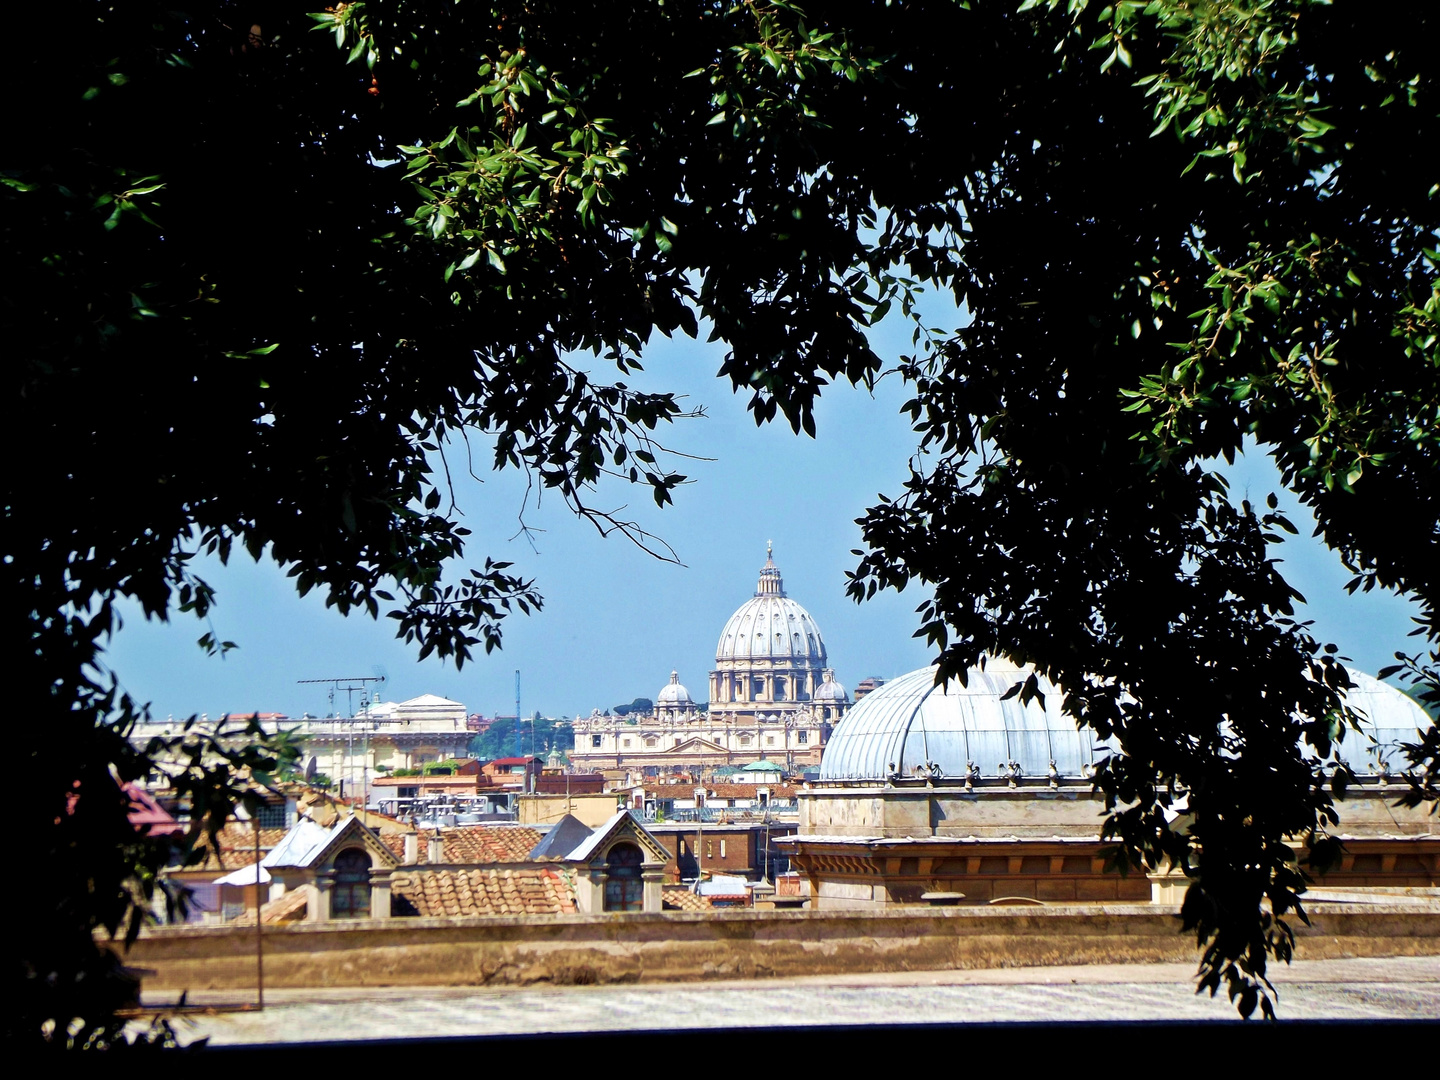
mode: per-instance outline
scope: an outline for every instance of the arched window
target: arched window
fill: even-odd
[[[608,854],[606,865],[607,874],[604,895],[604,910],[608,912],[634,912],[643,911],[643,882],[641,865],[643,861],[643,854],[640,848],[634,844],[622,843],[614,846]]]
[[[363,849],[349,848],[339,853],[334,860],[334,885],[331,901],[331,914],[333,918],[367,918],[371,915],[370,857]]]

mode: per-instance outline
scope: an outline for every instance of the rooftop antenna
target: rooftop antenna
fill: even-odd
[[[362,708],[367,705],[367,684],[384,682],[383,677],[378,676],[364,677],[345,677],[297,680],[299,684],[329,684],[328,697],[330,705],[330,717],[345,725],[346,739],[346,768],[352,792],[354,788],[354,766],[353,749],[355,717],[354,706],[354,696],[357,691],[361,694]],[[335,699],[338,692],[347,694],[347,715],[343,718],[336,716]],[[363,785],[368,787],[368,732],[365,737],[366,757]],[[343,798],[344,794],[345,779],[341,778]],[[368,803],[368,792],[363,792],[364,801]]]
[[[523,756],[523,750],[521,720],[521,676],[520,669],[515,669],[515,756],[518,758]]]

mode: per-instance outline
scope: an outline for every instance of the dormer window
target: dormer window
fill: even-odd
[[[612,847],[607,857],[603,907],[605,912],[638,912],[644,910],[642,869],[643,853],[639,847],[630,843],[620,843]]]
[[[331,917],[336,919],[351,918],[369,918],[371,914],[371,891],[370,880],[371,860],[365,849],[347,848],[339,853],[334,860],[334,884],[331,899]]]

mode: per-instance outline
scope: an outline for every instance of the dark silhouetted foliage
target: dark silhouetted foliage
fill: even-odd
[[[205,614],[215,595],[190,569],[196,551],[271,558],[342,613],[387,614],[419,652],[456,661],[499,644],[502,618],[541,601],[504,563],[467,557],[449,477],[477,460],[520,469],[588,520],[664,554],[661,543],[590,501],[604,476],[639,485],[663,506],[681,481],[653,434],[683,414],[675,399],[625,384],[653,333],[708,333],[728,346],[721,370],[756,416],[814,433],[814,398],[835,378],[866,384],[895,363],[923,449],[905,489],[868,512],[851,593],[929,583],[921,630],[951,674],[991,652],[1032,663],[1063,689],[1063,708],[1125,747],[1099,774],[1122,863],[1175,861],[1195,878],[1183,915],[1204,949],[1200,983],[1267,1012],[1266,958],[1288,958],[1306,863],[1335,855],[1333,785],[1321,764],[1347,726],[1344,665],[1293,619],[1295,594],[1274,565],[1284,516],[1231,499],[1213,465],[1255,439],[1364,587],[1417,597],[1424,651],[1399,663],[1435,705],[1440,413],[1437,270],[1437,18],[1430,4],[1241,0],[904,2],[601,4],[366,0],[311,17],[289,3],[59,1],[10,13],[12,51],[0,73],[11,111],[0,163],[0,229],[8,269],[0,325],[12,361],[3,608],[26,652],[11,682],[23,723],[19,830],[36,842],[34,913],[12,970],[21,983],[9,1030],[30,1041],[78,1021],[79,1041],[115,1037],[114,1010],[133,989],[91,935],[133,933],[168,849],[128,830],[118,784],[146,773],[165,746],[136,752],[125,738],[137,710],[103,669],[117,598],[134,598],[149,615]],[[263,743],[245,750],[208,747],[183,776],[203,824],[242,797],[234,768],[266,777],[287,755]],[[915,326],[911,355],[882,360],[866,329],[892,311],[916,319],[919,289],[947,290],[973,319],[962,330]],[[1435,796],[1434,729],[1415,743],[1414,799]],[[475,752],[511,754],[514,732],[496,724]],[[1164,811],[1183,789],[1190,809],[1178,834]]]

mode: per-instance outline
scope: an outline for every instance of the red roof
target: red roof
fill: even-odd
[[[173,872],[183,873],[188,872],[227,871],[250,865],[255,861],[255,831],[249,822],[232,822],[227,823],[219,832],[220,851],[218,855],[210,843],[208,835],[203,835],[196,841],[196,849],[203,855],[196,864],[177,867]],[[262,858],[285,836],[287,829],[261,827],[260,832],[260,854]]]
[[[513,824],[461,826],[441,830],[439,836],[442,842],[443,859],[446,863],[458,865],[526,862],[530,852],[544,836],[544,830]],[[417,864],[429,864],[429,841],[437,835],[434,830],[418,830],[417,849]],[[400,858],[404,859],[404,836],[399,834],[381,836],[382,841]]]
[[[444,916],[552,915],[576,912],[572,875],[547,867],[526,866],[509,869],[442,870],[434,871],[403,868],[392,877],[393,914],[397,915]]]
[[[148,791],[132,782],[124,785],[123,789],[130,801],[128,819],[132,826],[146,835],[153,836],[170,835],[184,831],[184,826],[175,820],[173,816],[163,809]]]

